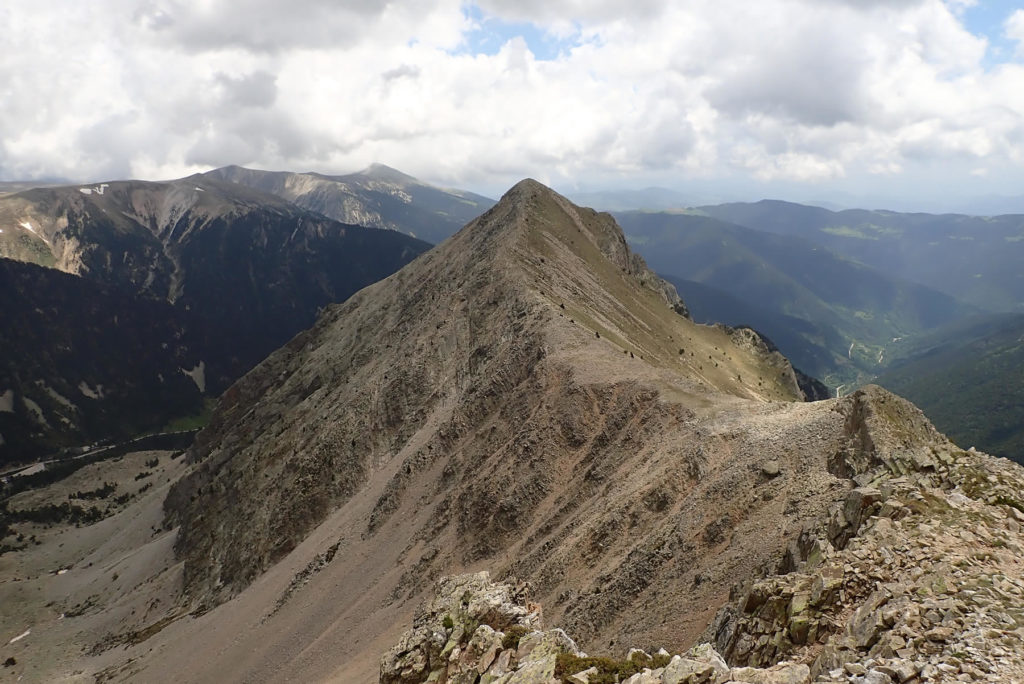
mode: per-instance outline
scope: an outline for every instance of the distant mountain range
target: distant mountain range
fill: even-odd
[[[236,166],[226,167],[209,172],[205,176],[250,187],[277,196],[304,208],[345,223],[400,231],[437,245],[494,204],[494,200],[469,192],[437,188],[382,164],[375,164],[358,173],[335,177],[324,174],[257,171]]]
[[[695,212],[761,231],[806,239],[885,273],[935,289],[988,311],[1024,312],[1024,214],[978,217],[955,214],[911,214],[886,211],[850,210],[835,212],[817,207],[768,200],[749,204],[741,203],[699,207]]]
[[[47,267],[28,271],[8,262],[4,272],[26,308],[18,317],[37,331],[32,338],[9,329],[7,368],[0,377],[0,427],[0,459],[29,455],[28,444],[44,449],[159,427],[184,412],[192,413],[293,335],[312,325],[321,309],[388,275],[495,204],[474,193],[435,187],[386,166],[374,165],[358,173],[343,175],[262,171],[232,166],[169,182],[123,181],[82,185],[1,184],[0,189],[0,257]],[[1024,305],[1024,216],[973,217],[858,210],[836,211],[775,200],[656,212],[617,211],[631,247],[679,290],[696,321],[752,327],[765,335],[802,370],[825,381],[835,391],[848,392],[878,376],[928,409],[942,363],[962,364],[989,329],[956,327],[985,311],[1019,311]],[[69,321],[82,330],[121,331],[101,346],[133,359],[159,338],[160,352],[121,379],[114,364],[82,362],[91,346],[61,329]],[[607,207],[645,205],[652,209],[681,206],[685,195],[661,188],[593,194],[594,203]],[[1007,449],[993,437],[960,429],[960,419],[937,416],[940,425],[958,439],[969,433],[980,448]],[[999,384],[992,364],[971,367],[980,385]],[[981,393],[972,393],[962,412],[988,415]],[[75,391],[77,382],[108,388],[101,400]],[[62,370],[72,357],[76,367],[92,368],[88,379]],[[953,351],[936,357],[937,335],[946,335]],[[156,316],[163,322],[145,331],[130,328]],[[122,312],[113,328],[103,323],[113,306]],[[46,308],[44,293],[53,294],[60,303]]]
[[[777,201],[719,205],[672,212],[620,212],[618,216],[633,246],[677,287],[697,320],[750,325],[770,337],[796,364],[844,393],[874,379],[913,400],[959,443],[1021,460],[1024,456],[1020,425],[1024,424],[1024,398],[1020,394],[1017,317],[980,317],[982,311],[1020,312],[1024,304],[1024,215],[981,217],[857,210],[838,211]]]

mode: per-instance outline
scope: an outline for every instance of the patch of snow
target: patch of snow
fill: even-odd
[[[88,384],[84,381],[81,381],[78,387],[79,391],[88,398],[93,399],[102,399],[104,395],[102,385],[97,385],[95,389],[90,388]]]
[[[49,427],[49,424],[46,419],[43,410],[38,404],[28,397],[23,397],[23,400],[30,413],[37,423],[43,426]]]
[[[91,195],[92,193],[92,189],[90,188],[79,188],[79,191],[83,194],[87,195]]]
[[[9,389],[0,394],[0,412],[5,412],[14,413],[14,391]]]
[[[26,221],[22,221],[19,225],[32,233],[41,239],[49,245],[49,240],[33,228],[30,222]]]
[[[194,189],[199,192],[205,192],[205,190],[203,188],[196,186],[195,185]]]
[[[58,575],[63,575],[67,573],[69,569],[65,568],[61,568],[55,573]]]
[[[77,410],[77,407],[72,402],[42,381],[36,381],[37,386],[41,387],[52,398],[57,402],[72,411]]]
[[[26,631],[19,635],[11,639],[8,643],[12,644],[30,635],[32,629],[27,629]]]
[[[94,188],[93,191],[100,195],[103,195],[106,188],[110,185],[105,183],[99,186]]]
[[[182,373],[190,377],[196,385],[201,393],[205,393],[205,388],[206,384],[205,379],[205,362],[201,360],[192,370],[180,369]]]

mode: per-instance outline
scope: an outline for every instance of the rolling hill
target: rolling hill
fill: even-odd
[[[1024,316],[1005,315],[970,319],[945,327],[928,335],[907,341],[895,349],[895,357],[889,368],[878,377],[878,383],[910,399],[923,409],[935,424],[961,446],[978,448],[986,452],[1024,463]]]

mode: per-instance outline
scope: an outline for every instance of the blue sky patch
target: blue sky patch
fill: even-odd
[[[553,60],[578,44],[578,36],[563,39],[552,35],[536,24],[529,22],[509,22],[495,16],[486,14],[475,4],[466,4],[463,9],[464,15],[475,23],[476,28],[465,35],[465,42],[454,54],[494,55],[510,40],[516,37],[521,37],[537,60]]]
[[[982,0],[973,6],[964,9],[961,16],[965,26],[972,34],[987,37],[989,45],[985,60],[985,67],[990,68],[1001,63],[1013,60],[1016,47],[1015,42],[1006,38],[1004,34],[1004,23],[1013,12],[1022,8],[1021,0]]]

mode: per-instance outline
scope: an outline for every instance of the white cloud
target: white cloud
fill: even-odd
[[[1024,55],[1024,9],[1017,9],[1007,18],[1004,24],[1004,32],[1007,38],[1017,43],[1016,50],[1018,56]]]
[[[560,183],[601,177],[740,178],[825,183],[879,174],[913,184],[916,167],[939,164],[968,178],[974,168],[1005,168],[1024,160],[1024,65],[1010,63],[985,68],[986,40],[968,33],[961,21],[964,0],[763,0],[696,0],[688,2],[585,0],[480,0],[480,11],[489,19],[478,26],[460,0],[330,2],[135,0],[41,0],[0,7],[7,42],[0,61],[0,179],[59,175],[77,179],[182,175],[225,163],[341,173],[378,160],[422,177],[457,184],[499,188],[525,175]],[[472,30],[501,30],[504,22],[532,22],[567,46],[553,59],[538,59],[525,39],[504,35],[497,54],[469,54],[466,40]],[[1024,9],[1005,22],[1006,36],[1024,42]]]

